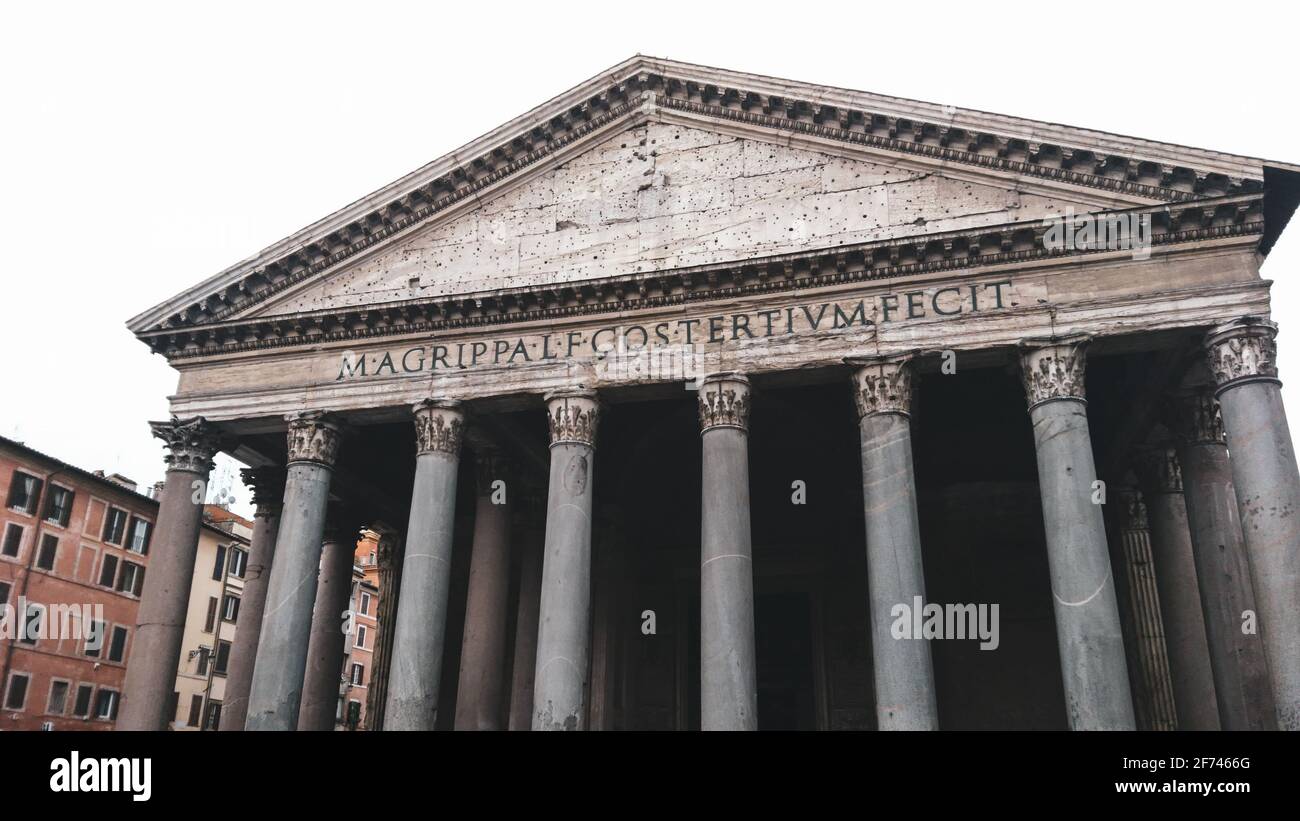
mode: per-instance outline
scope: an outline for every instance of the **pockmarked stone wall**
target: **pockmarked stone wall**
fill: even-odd
[[[267,304],[258,314],[280,314],[665,270],[977,226],[1040,219],[1079,203],[957,179],[904,166],[858,160],[652,120],[615,135],[568,162],[484,203],[467,214],[422,230],[399,244],[305,289]]]

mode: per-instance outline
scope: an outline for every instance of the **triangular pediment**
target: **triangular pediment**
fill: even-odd
[[[246,316],[265,317],[538,286],[560,286],[576,282],[668,271],[1012,222],[1036,221],[1065,209],[1097,210],[1096,198],[1028,191],[996,176],[974,181],[919,162],[880,156],[870,160],[778,143],[653,119],[613,135],[557,167],[541,170],[515,187],[447,220],[436,220],[359,261],[267,301]]]
[[[1260,191],[1266,168],[1296,169],[1249,158],[993,114],[638,56],[624,62],[376,192],[135,317],[128,327],[153,339],[186,328],[292,313],[636,274],[969,227],[1034,220],[1068,206],[1093,211],[1178,202]]]

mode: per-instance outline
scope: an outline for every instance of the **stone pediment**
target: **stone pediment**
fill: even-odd
[[[569,161],[544,172],[448,221],[436,221],[353,264],[266,301],[247,316],[266,317],[530,287],[550,287],[637,274],[647,274],[1011,222],[1036,221],[1065,209],[1097,210],[1092,199],[1056,197],[1016,190],[1014,186],[971,181],[905,164],[864,160],[651,120],[610,137]]]
[[[958,229],[1036,221],[1065,207],[1093,211],[1218,199],[1261,192],[1266,164],[1258,160],[929,104],[636,57],[133,319],[128,325],[158,350],[169,350],[162,338],[186,330],[310,312],[414,302],[673,270],[900,238],[942,235]]]

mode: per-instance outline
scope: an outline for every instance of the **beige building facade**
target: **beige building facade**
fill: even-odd
[[[176,677],[176,711],[170,727],[177,730],[216,730],[219,724],[232,648],[236,637],[252,528],[250,522],[216,505],[204,505],[204,526],[201,530],[186,612],[181,655]]]
[[[166,624],[166,579],[190,576],[198,512],[183,495],[222,449],[259,472],[249,567],[257,569],[259,640],[231,651],[249,669],[238,729],[331,729],[339,713],[339,670],[347,649],[336,622],[352,598],[354,533],[376,527],[382,591],[366,725],[388,729],[1300,728],[1300,481],[1281,399],[1268,285],[1260,267],[1300,200],[1300,167],[1053,124],[636,56],[131,320],[132,331],[179,372],[170,421],[153,424],[170,451],[158,531],[174,561],[151,563],[140,622]],[[168,719],[153,662],[174,664],[184,640],[140,628],[118,726],[151,728]]]

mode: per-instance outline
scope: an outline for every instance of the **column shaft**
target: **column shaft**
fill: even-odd
[[[401,537],[396,532],[382,532],[378,548],[379,580],[379,602],[376,617],[377,623],[370,681],[368,686],[365,724],[367,730],[381,730],[384,726],[383,720],[390,676],[396,609],[400,588]]]
[[[522,542],[520,552],[520,575],[512,674],[512,686],[509,721],[509,729],[513,731],[531,730],[534,680],[536,665],[542,562],[541,545],[528,538]]]
[[[701,729],[705,730],[756,730],[758,726],[752,559],[747,430],[750,404],[749,380],[737,374],[725,373],[707,377],[699,390],[703,456],[701,568]]]
[[[1123,554],[1123,569],[1127,599],[1120,608],[1122,616],[1129,625],[1128,635],[1133,643],[1129,659],[1135,659],[1137,689],[1133,693],[1138,729],[1164,731],[1177,730],[1177,716],[1158,591],[1156,586],[1145,502],[1140,492],[1132,488],[1122,488],[1117,495],[1121,511],[1120,538]]]
[[[200,419],[151,424],[154,435],[168,442],[167,470],[144,588],[142,592],[123,689],[123,700],[115,727],[125,730],[164,730],[172,719],[172,701],[197,550],[208,477],[217,445],[213,429]]]
[[[503,730],[507,610],[509,590],[509,530],[510,526],[509,487],[492,488],[495,481],[504,479],[501,459],[481,447],[476,459],[478,487],[464,630],[454,726],[459,730]]]
[[[1281,395],[1276,362],[1276,324],[1256,318],[1248,318],[1217,329],[1207,339],[1212,370],[1219,385],[1218,396],[1227,438],[1258,610],[1258,627],[1266,652],[1279,730],[1300,730],[1300,475]]]
[[[1085,339],[1062,339],[1027,342],[1022,353],[1022,366],[1034,435],[1051,581],[1068,720],[1072,729],[1135,729],[1135,722],[1120,619],[1101,506],[1094,501],[1096,473],[1084,398]]]
[[[1203,611],[1221,726],[1224,730],[1275,729],[1273,701],[1268,678],[1268,666],[1260,636],[1243,632],[1243,613],[1255,610],[1255,595],[1245,548],[1228,450],[1223,440],[1217,404],[1207,391],[1192,397],[1183,406],[1189,437],[1179,448],[1178,455],[1182,470],[1185,502]]]
[[[548,420],[551,436],[549,481],[533,705],[533,730],[579,730],[586,726],[586,688],[590,647],[591,520],[593,501],[594,442],[599,410],[595,396],[585,391],[562,391],[547,396]]]
[[[303,697],[296,729],[307,731],[332,731],[335,725],[346,645],[353,635],[344,632],[344,614],[348,610],[352,589],[357,528],[351,528],[340,522],[332,526],[324,537],[321,562],[315,595],[303,688]]]
[[[854,394],[860,418],[860,451],[863,479],[869,603],[877,724],[880,730],[938,730],[938,714],[930,645],[922,636],[894,637],[892,628],[899,606],[910,609],[926,600],[910,431],[911,373],[907,355],[855,361]]]
[[[279,525],[286,476],[283,468],[259,468],[243,470],[244,483],[253,488],[257,507],[253,522],[253,530],[240,603],[238,626],[231,651],[222,706],[219,729],[223,731],[242,731],[245,726],[248,703]]]
[[[1182,491],[1182,470],[1173,449],[1164,446],[1142,453],[1138,460],[1139,473],[1143,481],[1155,578],[1162,614],[1162,619],[1179,730],[1219,730],[1220,726],[1206,627],[1185,502]]]
[[[456,402],[427,400],[415,407],[418,455],[397,612],[384,729],[431,730],[436,726],[449,594],[455,508],[463,418]]]
[[[340,435],[338,427],[315,413],[298,415],[290,419],[289,440],[289,460],[282,513],[250,693],[246,730],[293,730],[297,724],[308,651],[329,488]]]

